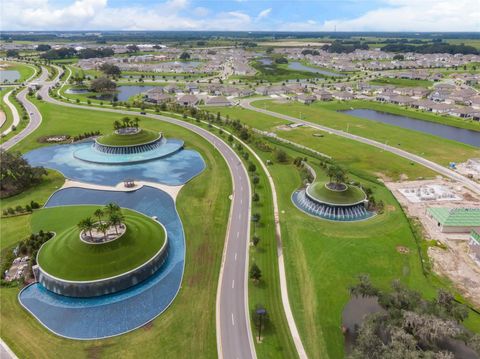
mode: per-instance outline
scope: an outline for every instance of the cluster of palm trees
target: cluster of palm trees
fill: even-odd
[[[103,209],[99,208],[93,213],[93,217],[98,218],[98,222],[93,219],[92,216],[86,218],[80,221],[77,225],[80,230],[84,232],[89,234],[90,238],[93,238],[92,231],[94,229],[99,232],[103,233],[103,241],[107,241],[107,233],[109,229],[113,226],[117,235],[119,234],[118,229],[122,224],[124,220],[124,217],[118,204],[112,202],[106,205]]]
[[[133,120],[128,117],[124,117],[120,120],[122,121],[115,120],[117,121],[114,121],[113,126],[115,130],[118,130],[122,128],[138,128],[139,126],[140,119],[136,117]]]

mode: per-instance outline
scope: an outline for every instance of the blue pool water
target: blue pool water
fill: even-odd
[[[103,185],[115,185],[127,179],[139,180],[155,182],[171,185],[182,185],[204,170],[205,164],[199,153],[195,151],[182,149],[167,157],[159,158],[146,162],[130,164],[102,164],[87,162],[74,157],[74,152],[86,150],[92,146],[91,142],[68,145],[59,145],[39,148],[24,155],[30,164],[36,166],[42,166],[60,171],[66,177],[73,180]]]
[[[94,204],[102,205],[112,202],[118,203],[121,207],[133,209],[149,216],[156,216],[165,227],[169,238],[169,253],[165,264],[150,278],[135,286],[111,295],[88,298],[77,298],[61,296],[47,290],[39,284],[32,284],[19,293],[19,301],[45,326],[58,335],[78,339],[97,339],[122,334],[145,324],[163,312],[173,300],[180,287],[183,274],[185,251],[185,239],[181,221],[176,211],[174,202],[170,196],[161,190],[146,186],[134,192],[103,191],[77,188],[70,188],[57,191],[49,200],[45,207],[69,205]]]

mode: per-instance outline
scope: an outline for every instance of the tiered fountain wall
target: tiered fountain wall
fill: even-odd
[[[355,221],[367,219],[375,215],[375,213],[367,210],[366,205],[364,201],[357,203],[344,205],[328,204],[317,200],[309,195],[305,189],[301,189],[293,192],[292,199],[293,203],[301,210],[311,215],[330,220],[337,221]]]
[[[93,146],[94,149],[101,152],[114,155],[121,154],[136,154],[149,151],[153,151],[163,145],[167,142],[165,138],[161,135],[158,139],[144,144],[137,145],[123,146],[119,146],[105,145],[100,143],[96,140]]]

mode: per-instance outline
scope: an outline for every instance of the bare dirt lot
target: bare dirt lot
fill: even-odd
[[[468,247],[469,233],[440,233],[437,224],[425,215],[429,206],[480,208],[480,197],[456,182],[440,178],[434,180],[391,182],[386,181],[385,185],[390,189],[410,217],[417,218],[423,226],[425,238],[439,241],[443,246],[429,247],[428,254],[433,264],[433,268],[436,273],[449,278],[460,292],[480,309],[480,266],[470,257]],[[435,199],[428,196],[424,197],[430,199],[420,200],[412,194],[412,190],[417,191],[420,187],[422,191],[426,188],[440,188],[445,192],[437,191],[440,197]],[[439,194],[444,192],[453,194],[452,198],[447,198]]]

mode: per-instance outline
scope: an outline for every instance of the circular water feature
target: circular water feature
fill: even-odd
[[[348,186],[355,189],[353,195],[346,191],[338,191],[329,197],[326,197],[324,192],[320,192],[321,196],[316,196],[311,184],[309,187],[297,190],[292,195],[292,200],[296,207],[310,215],[329,220],[336,221],[355,221],[364,220],[372,217],[376,214],[371,211],[367,210],[365,195],[360,196],[357,190],[361,191],[358,187]],[[346,192],[352,200],[344,199]]]
[[[168,245],[155,259],[140,267],[141,272],[123,277],[117,275],[113,290],[111,281],[106,288],[103,281],[94,281],[101,286],[90,286],[81,289],[81,293],[50,286],[49,278],[43,277],[38,282],[24,288],[19,294],[19,302],[43,325],[57,335],[73,339],[99,339],[119,335],[133,330],[147,323],[159,315],[171,304],[179,290],[183,276],[185,253],[185,240],[182,224],[175,207],[175,202],[167,193],[152,187],[144,186],[136,190],[127,192],[78,188],[61,189],[52,195],[45,207],[81,205],[105,205],[114,201],[121,207],[137,211],[159,222],[164,226],[168,239]],[[197,151],[183,149],[183,141],[160,137],[161,144],[152,149],[147,149],[138,153],[113,154],[95,150],[93,142],[43,147],[27,153],[24,157],[33,165],[39,165],[61,171],[68,179],[103,185],[115,185],[127,178],[181,186],[204,170],[205,163]],[[85,160],[77,158],[79,153],[86,156]]]

